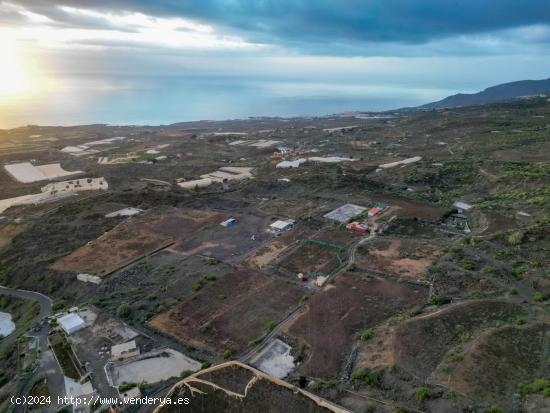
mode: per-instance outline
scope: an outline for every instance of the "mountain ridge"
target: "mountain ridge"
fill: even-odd
[[[550,94],[550,78],[539,80],[523,80],[505,83],[489,87],[479,92],[469,94],[461,93],[449,96],[441,100],[418,106],[417,109],[437,109],[481,105],[502,102],[528,96]]]

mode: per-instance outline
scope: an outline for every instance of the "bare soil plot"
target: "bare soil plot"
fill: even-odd
[[[419,317],[396,327],[393,342],[393,346],[397,364],[419,377],[427,378],[442,360],[448,351],[478,330],[515,317],[523,311],[518,304],[502,301],[472,301],[458,304],[444,309],[430,315]]]
[[[296,243],[305,238],[312,233],[311,229],[298,226],[291,230],[283,233],[279,236],[273,239],[256,251],[246,260],[247,264],[254,268],[262,269],[274,262],[286,251]]]
[[[357,259],[357,265],[362,269],[394,274],[413,278],[417,278],[425,273],[428,268],[436,257],[440,250],[437,246],[426,241],[402,238],[398,238],[388,239],[384,238],[364,245],[359,248],[356,255]]]
[[[26,229],[26,224],[15,224],[9,223],[7,224],[0,224],[0,249],[10,244],[13,238],[22,232]]]
[[[247,214],[245,215],[232,215],[236,218],[237,223],[231,226],[225,227],[218,225],[214,225],[190,236],[170,248],[170,251],[186,256],[198,254],[215,257],[219,260],[226,262],[240,263],[250,252],[259,247],[266,240],[271,236],[265,230],[268,224],[267,219]]]
[[[220,222],[226,217],[222,214],[213,212],[171,208],[167,210],[155,211],[127,219],[105,234],[54,263],[53,268],[64,271],[82,272],[100,275],[105,275],[143,256],[193,234],[208,225]]]
[[[348,232],[340,230],[325,230],[315,236],[313,241],[306,239],[302,240],[292,253],[283,259],[279,266],[286,270],[295,273],[320,273],[327,274],[338,268],[341,262],[345,261],[347,254],[345,247],[356,237]],[[345,248],[340,250],[327,244],[333,244]],[[315,242],[320,241],[321,243]]]
[[[392,348],[393,346],[393,326],[388,326],[376,329],[374,338],[360,343],[358,350],[356,362],[356,370],[363,367],[373,370],[376,370],[393,366],[395,363],[395,356]]]
[[[475,398],[488,399],[511,405],[513,397],[520,382],[530,383],[535,378],[544,377],[550,369],[550,361],[548,357],[548,349],[550,345],[550,339],[548,335],[550,324],[541,323],[528,326],[508,326],[483,334],[466,353],[462,362],[458,364],[451,377],[451,386],[456,390]]]
[[[382,196],[380,200],[398,208],[396,215],[426,220],[432,222],[438,222],[442,217],[445,212],[444,208],[439,208],[430,206],[417,201],[394,197]]]
[[[329,286],[311,298],[304,312],[286,328],[289,334],[308,343],[311,348],[310,358],[300,367],[303,374],[315,377],[330,377],[338,374],[344,361],[347,357],[355,335],[362,329],[372,327],[399,312],[423,303],[427,299],[428,287],[407,283],[402,283],[380,278],[364,278],[356,273],[344,273],[336,278],[336,284]]]
[[[345,259],[345,252],[339,254],[337,250],[316,244],[304,242],[289,256],[285,259],[281,266],[285,269],[294,273],[314,274],[315,273],[329,274],[341,264],[337,257],[340,256],[341,260]]]
[[[304,292],[300,287],[268,276],[263,273],[248,269],[242,269],[230,273],[203,288],[192,298],[153,318],[149,323],[152,327],[194,346],[221,353],[227,349],[235,354],[242,350],[252,341],[262,336],[268,324],[279,321],[292,311],[297,305]]]

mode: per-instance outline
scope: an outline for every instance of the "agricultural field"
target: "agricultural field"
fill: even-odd
[[[236,224],[226,227],[219,225],[213,225],[195,234],[188,236],[183,240],[170,247],[169,250],[182,256],[188,256],[198,254],[214,258],[221,261],[235,263],[240,263],[255,249],[271,238],[271,236],[266,230],[269,223],[267,219],[249,214],[243,215],[235,214],[231,216],[237,220]],[[221,219],[218,224],[223,221]]]
[[[360,339],[362,331],[366,330],[401,312],[422,304],[427,298],[428,288],[424,286],[372,277],[363,277],[355,273],[343,273],[336,280],[335,284],[329,286],[308,301],[302,314],[286,327],[287,333],[299,340],[303,340],[310,349],[311,354],[300,368],[301,372],[309,376],[327,378],[338,375],[354,341]]]
[[[302,239],[289,254],[281,258],[278,264],[282,269],[293,274],[302,273],[316,275],[314,274],[324,275],[329,274],[342,265],[347,259],[346,252],[346,248],[356,237],[354,234],[340,229],[327,228],[320,231],[311,238]]]
[[[395,275],[415,279],[422,278],[426,273],[439,253],[441,247],[429,242],[413,239],[384,237],[377,241],[359,247],[356,254],[357,266],[362,269],[375,272]]]
[[[205,279],[199,281],[195,288],[195,294],[169,310],[154,317],[149,324],[155,329],[197,347],[204,347],[219,354],[228,351],[235,355],[247,348],[269,331],[271,326],[279,322],[296,308],[305,292],[298,286],[250,269],[240,269],[229,273],[215,280]]]
[[[100,237],[54,263],[53,268],[58,270],[88,273],[100,275],[106,275],[146,255],[168,246],[192,234],[206,226],[220,222],[226,217],[221,214],[201,211],[181,209],[172,209],[164,212],[156,211],[133,218],[124,221],[111,230]]]

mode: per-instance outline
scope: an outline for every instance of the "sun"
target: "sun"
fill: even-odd
[[[4,35],[4,33],[0,33],[0,97],[19,95],[26,93],[31,89],[31,80],[26,68],[25,61],[23,54],[20,50],[18,43],[14,39],[9,36]]]

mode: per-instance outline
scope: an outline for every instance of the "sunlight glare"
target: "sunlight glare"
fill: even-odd
[[[4,96],[19,95],[28,92],[31,88],[31,80],[29,75],[26,70],[24,58],[18,47],[18,43],[12,38],[4,33],[0,33],[0,61],[3,61],[0,65],[0,96]]]

